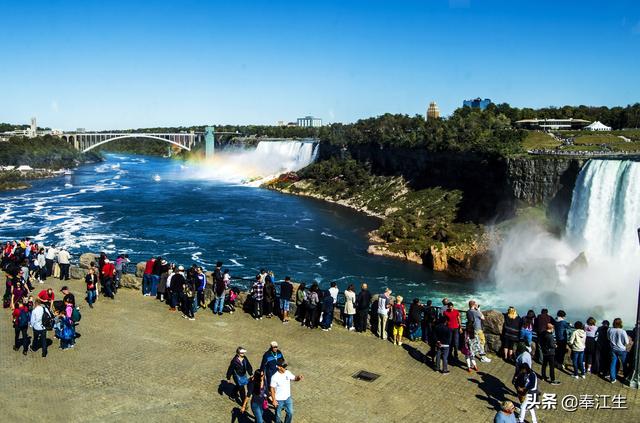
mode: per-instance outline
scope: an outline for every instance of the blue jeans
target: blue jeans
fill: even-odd
[[[88,290],[87,293],[87,300],[88,304],[94,304],[96,300],[96,290]]]
[[[198,308],[197,296],[196,295],[193,299],[192,308],[192,312],[195,314],[198,310],[199,306]]]
[[[571,357],[573,365],[574,370],[573,374],[574,376],[583,375],[585,374],[584,363],[584,351],[572,351],[571,353]],[[577,371],[579,370],[580,372]]]
[[[323,319],[322,326],[326,329],[327,329],[332,326],[333,314],[333,308],[328,310],[323,311]]]
[[[289,300],[283,299],[281,297],[280,302],[280,310],[288,312],[290,307],[289,306]]]
[[[620,359],[620,367],[623,368],[626,359],[627,351],[621,351],[611,350],[611,356],[610,375],[611,381],[615,381],[617,374],[617,360]]]
[[[223,312],[224,302],[224,296],[220,297],[216,297],[215,299],[213,312],[216,313],[221,313]]]
[[[290,397],[283,401],[278,401],[278,405],[276,409],[276,423],[283,423],[280,416],[283,408],[285,409],[286,413],[285,423],[291,423],[294,411],[293,406],[292,398]]]
[[[155,297],[157,294],[157,287],[160,281],[160,276],[158,275],[151,275],[151,279],[150,294]]]
[[[354,327],[353,326],[354,315],[345,314],[345,326],[348,328]]]
[[[151,274],[143,274],[142,287],[142,291],[143,295],[147,294],[151,292],[152,276]]]
[[[450,346],[442,346],[442,347],[436,349],[436,370],[440,370],[440,362],[442,361],[443,365],[441,370],[444,372],[448,372],[448,358],[450,350]]]
[[[251,405],[251,410],[252,410],[255,417],[255,423],[263,423],[263,412],[262,403],[258,403],[258,402],[251,400],[250,407]]]

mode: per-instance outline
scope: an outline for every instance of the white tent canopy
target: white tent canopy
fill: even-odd
[[[589,125],[584,128],[584,130],[597,131],[611,131],[611,127],[607,126],[603,124],[599,121],[595,121]]]

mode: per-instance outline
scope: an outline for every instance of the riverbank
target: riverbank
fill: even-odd
[[[84,153],[77,150],[70,144],[57,137],[46,135],[41,137],[28,138],[16,137],[0,143],[0,191],[8,190],[25,189],[30,187],[28,181],[59,176],[62,170],[76,167],[82,164],[101,162],[103,157],[98,152],[90,152]]]
[[[47,169],[32,169],[27,171],[7,170],[0,170],[0,191],[5,191],[26,189],[31,187],[28,181],[56,177],[61,175],[60,171],[55,171]]]
[[[247,349],[247,356],[255,368],[272,340],[277,340],[293,374],[303,374],[306,379],[291,386],[297,422],[423,422],[441,419],[444,414],[453,421],[466,421],[472,414],[477,421],[491,421],[498,403],[506,399],[517,402],[511,383],[514,366],[497,359],[488,364],[480,363],[480,371],[471,373],[454,365],[449,375],[443,375],[422,363],[427,347],[423,342],[406,342],[401,348],[367,334],[354,334],[335,324],[332,331],[309,330],[296,324],[284,325],[277,319],[256,320],[241,312],[219,317],[205,311],[196,312],[196,321],[189,321],[169,312],[167,307],[135,290],[121,289],[114,300],[99,298],[93,310],[86,307],[83,300],[84,282],[80,280],[66,281],[80,305],[83,317],[77,330],[82,335],[72,350],[60,351],[55,339],[46,359],[30,352],[26,357],[12,350],[13,330],[6,309],[0,325],[0,353],[4,359],[0,371],[0,404],[8,421],[36,420],[45,415],[53,422],[126,421],[148,422],[185,421],[229,422],[238,406],[224,393],[230,391],[225,376],[228,364],[239,344]],[[558,409],[538,411],[539,418],[547,422],[577,422],[636,421],[640,418],[638,392],[619,383],[614,385],[595,377],[577,381],[561,372],[562,386],[541,385],[545,393],[557,395]],[[559,401],[566,395],[622,395],[626,400],[626,410],[578,408],[575,412],[563,411]],[[353,377],[362,369],[380,376],[370,383]],[[37,384],[37,399],[24,408],[14,398],[32,398]],[[50,279],[38,288],[52,287],[57,294],[63,283]]]
[[[373,175],[368,169],[352,160],[330,159],[313,164],[298,172],[283,175],[261,186],[284,193],[310,197],[345,206],[380,219],[380,226],[368,234],[370,244],[366,251],[371,254],[405,260],[423,265],[433,270],[443,272],[464,279],[480,279],[486,276],[491,266],[490,237],[482,225],[459,221],[458,208],[462,200],[462,192],[454,190],[446,190],[438,187],[415,190],[401,177]]]

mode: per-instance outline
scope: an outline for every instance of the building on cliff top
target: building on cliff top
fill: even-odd
[[[572,119],[574,118],[564,119],[551,118],[549,119],[524,119],[515,122],[517,126],[526,129],[540,130],[581,129],[590,123],[589,121],[581,119]]]
[[[435,119],[441,118],[440,117],[440,111],[435,101],[430,102],[430,103],[426,113],[426,120]]]

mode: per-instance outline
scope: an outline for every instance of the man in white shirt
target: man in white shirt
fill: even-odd
[[[46,329],[43,323],[43,317],[46,312],[50,317],[50,312],[42,304],[40,298],[36,297],[35,302],[35,307],[31,315],[30,322],[29,324],[33,331],[33,338],[31,348],[31,350],[35,352],[38,348],[42,348],[42,357],[47,357],[47,346]]]
[[[50,277],[53,275],[53,264],[58,252],[55,246],[51,246],[46,250],[45,259],[47,276]]]
[[[70,255],[68,251],[67,252],[63,245],[58,253],[58,263],[60,267],[60,280],[70,280],[69,274],[70,262]]]
[[[329,292],[332,298],[333,298],[333,301],[334,307],[337,302],[338,298],[339,289],[337,286],[336,282],[331,282],[331,287],[329,288]]]
[[[287,364],[283,358],[277,359],[277,372],[271,377],[270,386],[271,397],[274,407],[276,407],[276,423],[282,423],[281,416],[282,409],[285,408],[286,414],[285,423],[291,423],[293,416],[293,404],[291,394],[290,381],[300,381],[304,379],[302,375],[295,376],[290,371],[286,370]]]

